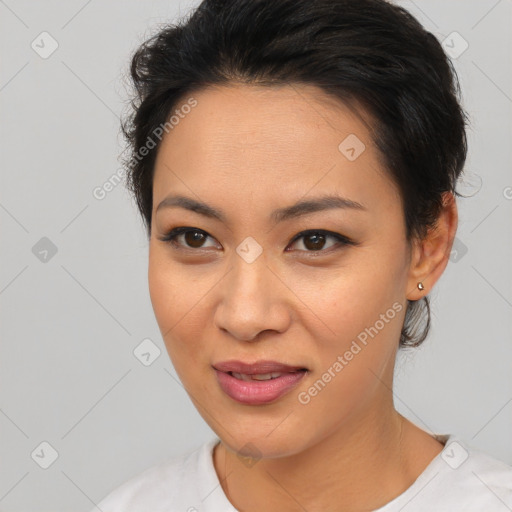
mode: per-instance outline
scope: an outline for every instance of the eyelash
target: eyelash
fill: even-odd
[[[290,243],[290,245],[294,243],[298,240],[309,235],[316,234],[321,234],[333,238],[337,241],[337,245],[330,247],[326,250],[322,249],[316,250],[299,250],[299,251],[313,254],[324,253],[330,253],[331,251],[340,249],[346,246],[355,246],[357,243],[345,236],[334,232],[318,229],[312,229],[303,231],[297,234]],[[180,245],[176,242],[176,238],[180,235],[189,232],[198,232],[204,234],[208,237],[213,238],[205,231],[197,228],[181,226],[183,227],[176,227],[158,239],[171,245],[178,250],[199,251],[204,247],[195,248]]]

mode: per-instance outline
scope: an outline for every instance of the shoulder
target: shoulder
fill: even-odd
[[[445,510],[484,511],[512,510],[512,466],[477,449],[464,440],[453,436],[445,436],[446,442],[445,447],[434,462],[431,474],[433,484],[432,489],[449,507]]]
[[[377,512],[503,512],[512,511],[512,467],[501,461],[480,451],[464,440],[453,435],[437,435],[436,438],[445,446],[410,487],[403,493],[383,507],[379,508]]]
[[[502,497],[508,505],[512,505],[512,466],[473,447],[462,439],[452,438],[447,443],[441,455],[447,466],[446,475],[449,480],[458,483],[471,497],[484,496],[492,502]]]
[[[128,480],[114,490],[101,501],[94,510],[100,510],[104,512],[139,512],[143,511],[160,512],[178,510],[194,510],[195,504],[200,501],[202,491],[201,487],[208,484],[204,481],[216,477],[210,474],[210,467],[204,464],[204,460],[211,460],[211,453],[218,440],[211,439],[196,449],[175,457],[169,458],[163,462],[149,468]]]

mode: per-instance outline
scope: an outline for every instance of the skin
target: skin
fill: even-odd
[[[214,450],[214,466],[228,499],[240,511],[336,511],[374,510],[404,492],[442,449],[441,443],[400,415],[393,407],[393,370],[407,300],[417,300],[430,291],[446,267],[457,225],[457,210],[453,195],[448,193],[436,227],[423,239],[407,243],[401,198],[371,139],[371,117],[333,100],[313,86],[262,87],[232,84],[200,90],[193,95],[198,104],[162,140],[155,166],[148,278],[153,309],[171,360],[194,405],[222,441]],[[271,404],[253,406],[236,403],[220,389],[212,363],[234,359],[252,362],[265,358],[309,369],[298,387]],[[366,328],[372,326],[395,303],[403,307],[307,405],[300,402],[297,394],[308,390]],[[273,224],[269,219],[270,211],[325,194],[336,194],[362,204],[365,210],[331,208]],[[169,194],[183,195],[224,211],[225,223],[181,207],[156,208]],[[293,239],[303,230],[326,230],[346,236],[358,245],[342,245],[328,235],[317,251],[310,238]],[[193,238],[177,237],[177,246],[160,239],[178,225],[205,231],[204,239],[194,244]],[[351,133],[365,143],[365,150],[352,162],[337,147]],[[256,240],[264,252],[250,264],[235,251],[247,236]],[[416,285],[420,280],[425,286],[421,292]],[[238,457],[238,451],[253,458]]]

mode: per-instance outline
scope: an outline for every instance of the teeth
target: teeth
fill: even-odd
[[[280,372],[274,372],[263,374],[256,374],[250,375],[232,372],[232,376],[240,380],[246,381],[250,381],[254,380],[261,381],[274,379],[281,376],[283,374]]]
[[[267,380],[274,379],[282,375],[282,373],[280,372],[274,372],[270,373],[262,374],[257,374],[252,376],[253,380]]]
[[[250,381],[252,380],[250,376],[247,375],[234,372],[232,372],[232,376],[240,380],[246,381]]]

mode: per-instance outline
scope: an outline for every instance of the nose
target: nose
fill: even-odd
[[[264,331],[284,332],[289,326],[291,318],[287,297],[288,289],[281,281],[274,271],[269,267],[263,254],[250,264],[245,261],[237,254],[233,254],[233,265],[223,281],[221,288],[221,297],[215,313],[215,326],[241,341],[258,341]]]

